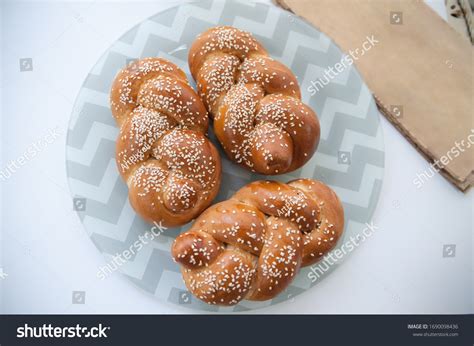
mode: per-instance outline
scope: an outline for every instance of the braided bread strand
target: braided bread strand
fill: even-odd
[[[291,283],[301,267],[315,263],[330,251],[341,237],[344,226],[344,211],[336,194],[327,186],[320,182],[308,179],[299,179],[286,184],[273,181],[259,181],[248,184],[238,191],[230,199],[212,206],[202,213],[189,230],[177,237],[172,247],[172,254],[175,260],[182,265],[182,272],[185,284],[192,293],[207,304],[233,305],[244,299],[255,300],[264,300],[271,299],[280,293]]]
[[[112,85],[110,101],[112,113],[121,129],[116,144],[116,162],[121,176],[129,188],[129,200],[136,212],[149,222],[159,222],[165,226],[175,226],[185,224],[195,217],[211,203],[219,189],[221,170],[220,160],[217,150],[205,136],[208,125],[207,112],[200,99],[189,85],[184,72],[171,62],[158,58],[146,58],[130,64],[119,72]]]
[[[318,119],[312,109],[301,102],[301,92],[295,75],[284,65],[272,59],[261,45],[250,33],[229,26],[213,27],[197,37],[190,49],[188,59],[191,72],[196,81],[199,94],[214,120],[214,130],[227,155],[234,161],[254,171],[264,174],[280,174],[298,169],[308,161],[316,151],[320,135],[320,127]]]

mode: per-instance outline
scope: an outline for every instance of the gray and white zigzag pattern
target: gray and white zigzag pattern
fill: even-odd
[[[252,32],[264,45],[273,57],[290,66],[299,79],[304,99],[317,113],[321,122],[322,134],[318,152],[303,168],[290,174],[278,176],[277,180],[286,181],[299,177],[307,177],[321,180],[330,185],[340,196],[346,212],[346,238],[360,232],[365,222],[370,220],[377,203],[382,183],[384,162],[383,141],[378,112],[371,94],[354,67],[348,68],[312,97],[306,90],[312,81],[321,76],[326,68],[341,60],[342,52],[328,37],[294,16],[273,6],[256,3],[215,0],[182,5],[158,14],[136,26],[120,38],[102,57],[89,74],[78,97],[70,123],[67,141],[67,171],[72,196],[87,198],[86,210],[77,212],[93,242],[107,259],[129,248],[152,227],[135,214],[128,201],[127,187],[119,177],[114,158],[115,142],[118,132],[108,105],[109,90],[115,74],[131,59],[153,56],[165,57],[187,71],[187,49],[198,33],[216,25],[232,25]],[[277,303],[294,297],[313,285],[307,277],[308,268],[304,269],[287,291],[269,302],[243,302],[232,308],[219,308],[202,303],[187,293],[178,266],[170,259],[170,245],[176,236],[189,225],[166,231],[136,253],[129,262],[120,267],[121,272],[137,285],[159,298],[188,307],[212,311],[243,311]],[[222,187],[216,201],[224,200],[248,182],[266,177],[252,174],[227,160],[221,150],[224,169]],[[338,163],[338,151],[350,152],[350,164]]]

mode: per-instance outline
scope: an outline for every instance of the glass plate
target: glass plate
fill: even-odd
[[[301,177],[312,178],[323,181],[334,189],[344,203],[346,230],[337,248],[341,249],[344,243],[361,233],[371,219],[381,191],[384,163],[384,146],[378,111],[371,93],[354,66],[349,66],[316,93],[310,93],[311,82],[323,78],[324,70],[342,60],[345,55],[331,39],[303,20],[273,5],[259,3],[228,1],[202,1],[180,5],[159,13],[137,25],[126,33],[108,49],[92,69],[81,88],[75,104],[68,131],[66,154],[67,174],[71,192],[76,201],[77,212],[89,236],[99,251],[105,256],[107,264],[98,270],[98,278],[117,270],[144,290],[167,302],[195,309],[210,311],[245,311],[279,303],[301,294],[322,280],[346,258],[348,253],[333,265],[317,264],[303,269],[288,289],[271,301],[259,302],[244,301],[233,307],[217,307],[204,304],[187,292],[181,276],[179,266],[171,259],[170,246],[179,233],[188,229],[190,224],[161,232],[154,229],[156,236],[142,237],[153,228],[134,213],[128,201],[128,189],[119,176],[115,163],[115,141],[118,131],[108,105],[110,86],[117,72],[133,59],[158,56],[171,60],[188,73],[188,78],[192,83],[187,64],[188,49],[198,33],[217,25],[231,25],[251,32],[264,46],[271,56],[289,66],[298,78],[301,87],[303,100],[315,110],[321,122],[321,140],[316,154],[304,167],[292,173],[269,178],[284,182]],[[221,150],[223,169],[221,190],[215,202],[227,199],[238,189],[251,181],[268,178],[248,171],[229,161]],[[135,250],[130,259],[124,263],[115,256],[119,254],[123,259],[129,249]],[[220,148],[211,130],[210,139]]]

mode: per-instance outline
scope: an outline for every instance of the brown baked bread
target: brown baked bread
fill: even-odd
[[[221,169],[220,159],[217,150],[205,136],[208,126],[208,119],[205,107],[197,95],[188,83],[185,73],[173,63],[160,58],[146,58],[131,63],[119,72],[112,85],[110,100],[112,113],[120,129],[116,147],[116,162],[121,176],[129,187],[129,200],[136,212],[149,222],[157,222],[165,226],[175,226],[185,224],[201,213],[212,202],[218,191],[220,183]]]
[[[326,185],[318,181],[307,179],[299,179],[286,184],[273,181],[259,181],[248,184],[234,194],[232,198],[212,206],[202,213],[189,230],[177,237],[172,247],[172,256],[182,267],[183,278],[188,289],[198,298],[209,304],[233,305],[244,299],[255,300],[264,300],[271,299],[281,292],[291,283],[301,267],[315,263],[330,251],[336,244],[342,234],[344,226],[344,214],[342,206],[336,194]]]
[[[318,118],[310,107],[301,102],[301,92],[296,77],[287,67],[269,57],[262,45],[249,33],[229,26],[213,27],[197,37],[190,49],[188,57],[189,66],[197,85],[198,92],[214,120],[214,130],[227,155],[234,161],[254,171],[264,174],[273,175],[292,171],[304,165],[312,156],[316,150],[320,136],[320,128]]]

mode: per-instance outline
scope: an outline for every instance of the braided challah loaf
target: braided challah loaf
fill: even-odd
[[[271,181],[259,181],[248,184],[241,189],[230,199],[212,206],[202,213],[189,230],[178,237],[172,247],[172,254],[175,260],[183,266],[182,272],[185,283],[189,290],[200,299],[210,304],[233,305],[244,299],[255,300],[264,300],[271,299],[281,292],[291,283],[301,266],[311,265],[319,260],[333,248],[342,234],[344,226],[344,214],[342,206],[336,194],[327,186],[320,182],[308,179],[298,179],[287,184]]]
[[[190,48],[188,59],[191,72],[197,84],[198,91],[214,121],[214,130],[227,155],[236,162],[256,172],[273,175],[292,171],[302,166],[311,158],[317,147],[320,135],[319,121],[311,108],[301,102],[301,94],[296,77],[287,67],[271,58],[260,44],[251,34],[232,27],[225,26],[212,28],[198,36]]]
[[[218,191],[220,183],[221,167],[218,152],[205,135],[208,127],[208,119],[205,107],[194,91],[189,85],[184,72],[171,62],[158,58],[146,58],[132,63],[118,73],[112,85],[110,102],[112,113],[120,127],[120,131],[116,146],[116,161],[120,174],[129,187],[129,199],[132,206],[146,221],[159,222],[165,226],[173,226],[185,224],[198,215],[211,203]]]

